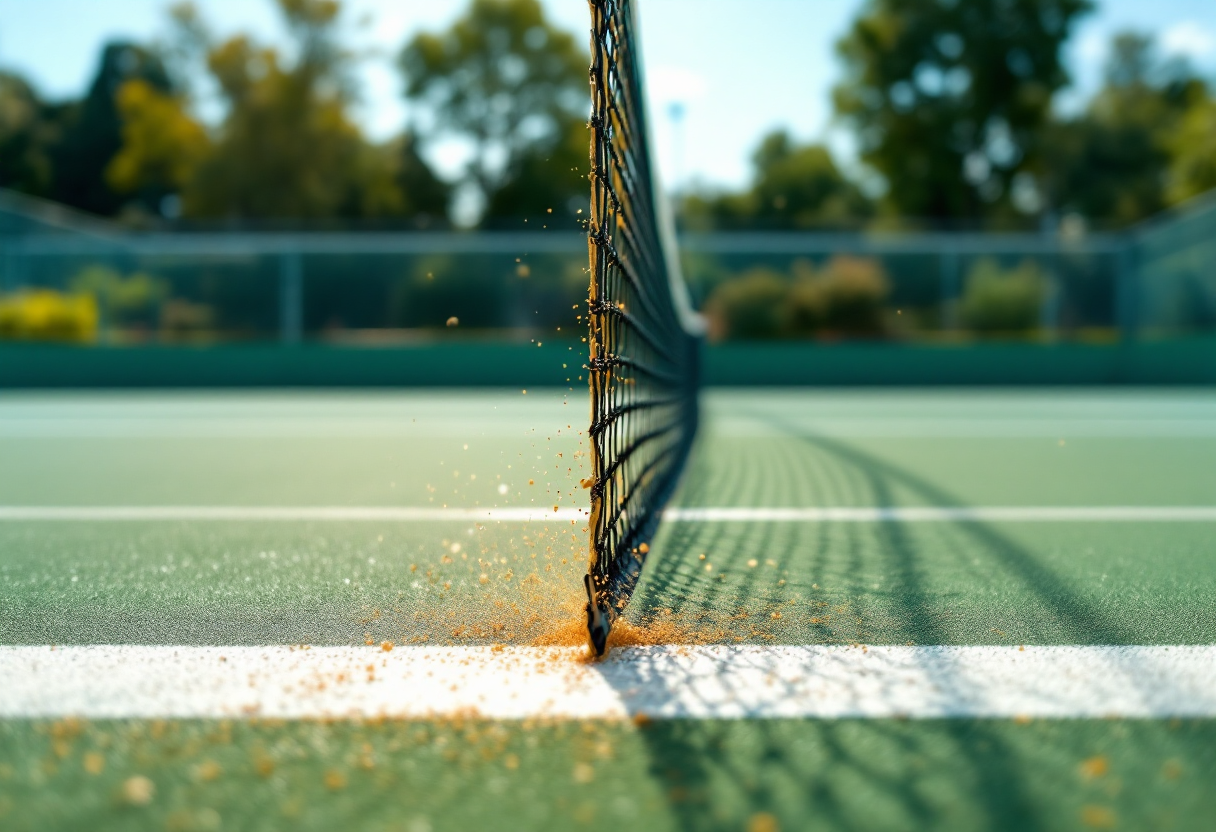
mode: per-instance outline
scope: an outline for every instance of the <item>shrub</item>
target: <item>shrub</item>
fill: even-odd
[[[206,334],[214,328],[215,317],[213,308],[207,304],[193,302],[178,298],[166,300],[161,306],[160,317],[160,330],[162,337],[171,340]]]
[[[971,330],[986,334],[1027,332],[1037,327],[1046,289],[1046,282],[1038,266],[1033,261],[1025,261],[1012,269],[1004,269],[994,260],[988,258],[978,261],[969,273],[960,309],[963,322]]]
[[[889,282],[880,264],[872,259],[838,256],[818,271],[806,260],[796,261],[792,268],[793,277],[765,268],[754,269],[718,285],[706,305],[711,337],[715,339],[753,340],[783,337],[809,337],[822,334],[859,337],[878,336],[886,332],[885,301],[890,291]]]
[[[710,337],[714,340],[759,340],[780,337],[782,326],[782,307],[786,300],[789,288],[789,281],[782,274],[758,267],[735,279],[722,283],[714,290],[706,304],[706,310],[710,325]]]
[[[73,293],[93,296],[101,311],[106,327],[152,326],[155,322],[157,308],[169,294],[169,286],[163,281],[140,271],[125,277],[117,271],[107,266],[95,264],[85,267],[72,278],[70,286]]]
[[[72,342],[82,343],[96,341],[98,326],[98,310],[96,301],[91,295],[81,294],[69,295],[50,290],[33,290],[0,297],[0,339]]]
[[[885,302],[891,287],[881,264],[871,259],[837,256],[816,273],[809,264],[796,263],[794,269],[796,277],[784,308],[783,329],[791,335],[804,336],[822,333],[851,336],[878,336],[885,332]]]

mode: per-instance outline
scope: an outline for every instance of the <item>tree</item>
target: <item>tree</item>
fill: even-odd
[[[54,176],[50,195],[59,202],[101,215],[115,215],[128,200],[112,188],[106,178],[106,170],[122,146],[122,123],[117,97],[124,85],[137,81],[162,94],[171,94],[172,86],[162,60],[149,49],[130,42],[115,42],[104,47],[98,72],[85,99],[65,111],[62,136],[53,153]],[[160,206],[148,205],[149,210],[155,212]]]
[[[752,157],[754,172],[751,188],[742,194],[726,194],[715,197],[692,196],[684,203],[685,220],[694,226],[708,221],[715,226],[760,226],[776,228],[805,228],[845,225],[856,222],[870,214],[870,207],[858,188],[841,173],[828,148],[820,144],[797,145],[785,130],[776,130],[764,137]]]
[[[1170,144],[1172,155],[1168,176],[1168,187],[1167,196],[1171,203],[1178,203],[1216,188],[1216,99],[1204,95],[1193,102],[1183,116]]]
[[[587,210],[589,202],[589,188],[586,177],[589,137],[584,122],[569,120],[562,125],[562,133],[554,142],[542,142],[516,155],[504,172],[501,183],[491,192],[485,215],[490,219],[537,218],[547,222],[551,213],[569,218]]]
[[[870,0],[838,47],[846,77],[833,93],[837,113],[857,133],[862,159],[884,178],[888,189],[883,200],[901,216],[951,220],[1012,216],[1015,178],[1024,193],[1037,166],[1041,149],[1038,137],[1049,116],[1053,94],[1069,81],[1060,52],[1076,19],[1091,8],[1090,0]],[[1034,200],[1021,199],[1024,208]]]
[[[140,193],[144,204],[165,205],[165,198],[178,194],[191,179],[198,164],[210,150],[210,141],[203,126],[191,117],[182,98],[160,92],[144,81],[135,79],[122,84],[116,97],[122,128],[122,146],[106,167],[106,182],[119,194]]]
[[[204,218],[292,219],[399,217],[420,211],[442,215],[446,200],[445,189],[414,151],[412,139],[381,145],[368,144],[348,113],[355,96],[348,74],[353,56],[343,48],[336,34],[342,6],[335,0],[276,0],[294,44],[291,60],[241,34],[216,43],[192,6],[178,6],[174,11],[177,33],[175,50],[179,64],[193,52],[202,55],[228,106],[210,151],[195,165],[182,194],[185,216]],[[405,186],[418,188],[414,195],[402,191]]]
[[[333,41],[333,26],[340,7],[332,0],[276,0],[298,49],[294,64],[286,65],[276,50],[260,46],[242,34],[217,45],[206,44],[206,62],[228,105],[228,113],[218,132],[214,151],[201,163],[183,195],[185,214],[196,217],[313,218],[374,212],[383,205],[361,206],[357,193],[364,169],[361,136],[346,114],[350,96],[343,81],[345,56]]]
[[[1104,85],[1080,116],[1053,124],[1046,131],[1044,145],[1045,191],[1049,206],[1055,211],[1077,213],[1092,221],[1123,225],[1141,220],[1164,209],[1168,203],[1167,175],[1174,149],[1182,150],[1180,126],[1189,106],[1206,98],[1204,87],[1185,64],[1159,60],[1150,36],[1130,32],[1117,35],[1112,42],[1111,55],[1106,67]]]
[[[31,85],[18,75],[0,72],[0,187],[19,191],[38,196],[49,196],[53,183],[54,171],[52,153],[61,133],[64,107],[46,104],[37,94]]]
[[[397,161],[395,183],[403,197],[403,213],[415,217],[424,225],[436,220],[446,219],[451,187],[438,177],[420,154],[418,138],[411,132],[407,132],[389,146]]]
[[[569,199],[586,191],[586,182],[577,169],[587,164],[586,137],[583,133],[581,155],[576,150],[575,132],[587,116],[587,55],[569,34],[548,23],[538,0],[473,0],[469,10],[444,33],[420,33],[402,51],[399,63],[406,82],[406,98],[427,108],[434,122],[427,139],[454,136],[471,142],[473,154],[466,171],[465,184],[474,188],[489,213],[530,214],[551,208],[565,212]]]

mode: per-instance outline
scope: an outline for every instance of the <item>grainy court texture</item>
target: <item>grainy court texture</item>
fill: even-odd
[[[706,393],[702,434],[606,661],[586,660],[581,577],[587,566],[585,398],[573,393],[516,390],[493,393],[4,394],[0,399],[0,829],[185,830],[710,829],[1210,829],[1216,810],[1216,393],[1175,391],[809,392],[782,390]]]

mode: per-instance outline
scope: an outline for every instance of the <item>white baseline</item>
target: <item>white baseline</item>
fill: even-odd
[[[640,714],[655,718],[989,718],[1216,717],[1216,646],[918,646],[666,646],[617,649],[600,663],[580,662],[581,651],[571,648],[406,647],[385,652],[376,647],[125,646],[0,646],[0,718],[394,718],[479,717],[497,719],[621,719]]]
[[[588,509],[546,506],[495,508],[449,508],[369,506],[214,506],[192,505],[136,506],[11,506],[0,506],[0,521],[259,521],[332,522],[526,522],[587,520]],[[667,508],[662,517],[669,522],[823,522],[844,523],[911,522],[1216,522],[1216,506],[994,506],[960,507],[917,506],[909,507],[815,507],[793,508],[748,507]]]

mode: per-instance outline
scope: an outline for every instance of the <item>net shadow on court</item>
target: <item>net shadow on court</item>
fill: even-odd
[[[1151,637],[1111,619],[1024,546],[988,522],[951,522],[912,529],[902,523],[840,524],[678,522],[667,524],[631,612],[643,620],[669,615],[702,630],[710,641],[725,626],[726,642],[947,644],[959,641],[945,609],[952,600],[930,590],[924,547],[934,545],[956,568],[978,580],[1014,581],[1034,599],[1037,616],[1028,616],[1022,638],[1031,643],[1124,644],[1151,641]],[[1042,768],[1015,732],[1024,727],[1009,721],[964,719],[919,721],[838,719],[757,721],[742,727],[738,722],[663,720],[644,726],[653,777],[666,785],[670,808],[685,829],[730,829],[760,812],[788,819],[819,817],[825,828],[872,829],[877,816],[889,818],[891,828],[926,828],[945,820],[944,806],[964,807],[972,828],[1011,830],[1046,824],[1042,802],[1033,795]],[[913,473],[842,442],[796,429],[767,414],[756,415],[797,441],[800,451],[747,456],[719,488],[706,462],[711,438],[694,452],[678,502],[687,506],[787,503],[789,490],[817,496],[819,504],[895,505],[897,489],[914,494],[929,505],[960,506],[966,502]],[[827,612],[790,627],[791,610],[821,604],[812,588],[820,581],[833,583]],[[939,764],[967,771],[967,779],[946,785],[927,774]],[[1042,722],[1036,730],[1047,731],[1045,756],[1068,754]],[[722,816],[723,804],[745,807],[740,815]],[[869,580],[882,575],[886,589],[876,592]],[[1088,728],[1100,742],[1107,725]],[[976,552],[983,552],[983,568],[976,568]]]

